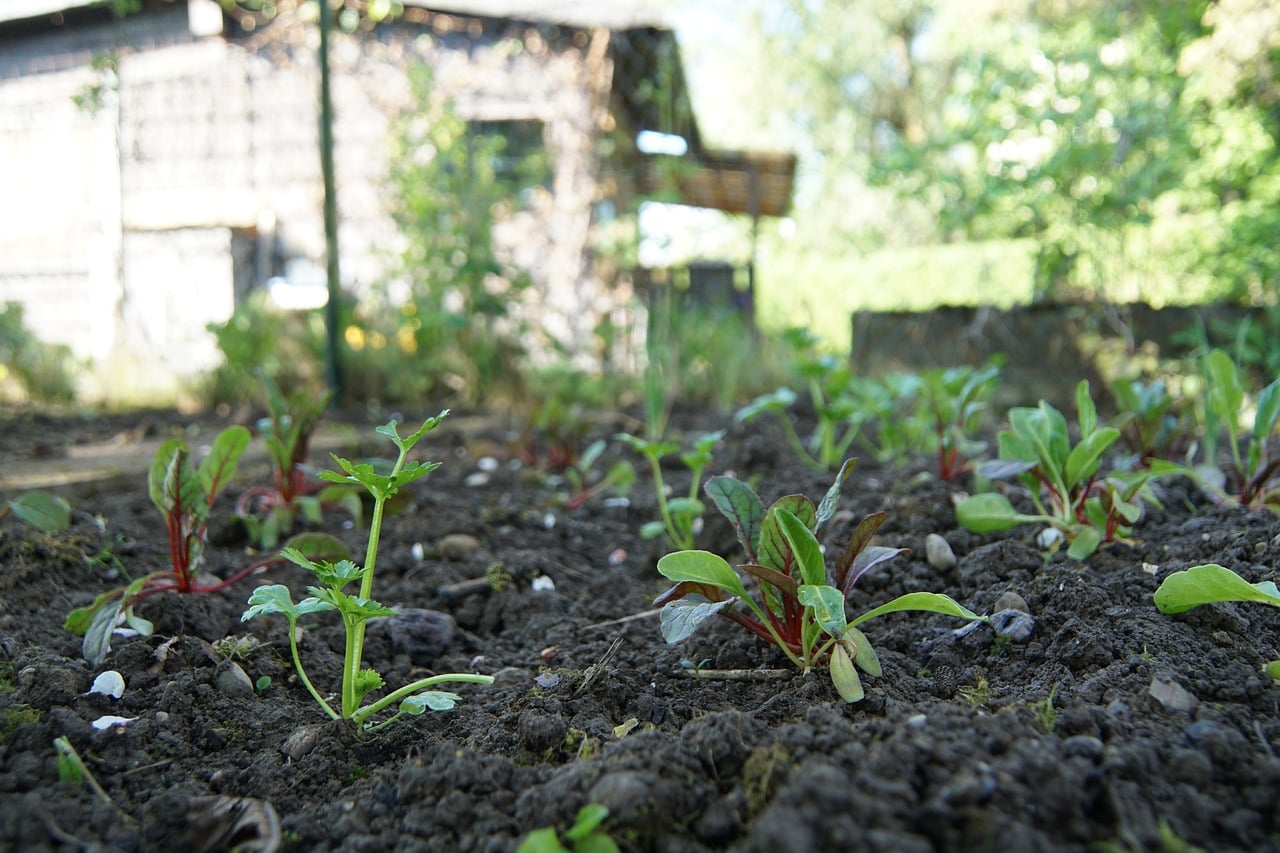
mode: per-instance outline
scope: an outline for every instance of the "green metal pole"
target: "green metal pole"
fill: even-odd
[[[327,380],[335,402],[341,401],[343,388],[342,366],[340,354],[339,305],[341,294],[339,270],[338,238],[333,148],[333,109],[330,89],[329,38],[331,26],[331,11],[327,0],[317,0],[320,6],[319,15],[320,39],[319,53],[320,83],[320,143],[321,165],[324,191],[323,202],[328,300],[325,313],[327,340]]]

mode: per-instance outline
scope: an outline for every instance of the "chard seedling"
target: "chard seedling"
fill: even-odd
[[[1016,477],[1029,491],[1037,513],[1019,513],[1003,493],[978,494],[961,502],[956,509],[957,520],[966,528],[977,533],[1004,531],[1025,523],[1044,523],[1061,533],[1068,545],[1068,557],[1085,561],[1102,543],[1126,538],[1142,513],[1142,500],[1155,500],[1148,487],[1152,474],[1147,472],[1098,476],[1104,455],[1120,436],[1116,428],[1099,425],[1087,381],[1081,381],[1076,389],[1080,441],[1072,447],[1066,420],[1058,410],[1043,400],[1037,408],[1018,407],[1009,411],[1010,429],[999,434],[999,459],[978,466],[978,475],[995,480]]]
[[[618,460],[603,476],[596,477],[592,470],[607,446],[603,439],[598,439],[587,446],[572,465],[564,469],[564,476],[571,490],[565,501],[565,509],[578,510],[594,497],[612,490],[619,496],[625,496],[637,480],[634,467],[625,460]]]
[[[286,398],[268,375],[261,373],[268,405],[268,416],[258,422],[272,467],[272,485],[251,487],[243,491],[236,503],[236,514],[245,524],[251,538],[265,548],[275,548],[282,536],[291,532],[299,516],[315,524],[322,524],[325,507],[339,507],[350,513],[358,525],[361,517],[361,505],[358,492],[348,486],[333,484],[326,486],[310,481],[305,465],[311,437],[330,400],[329,393],[315,399],[305,394],[295,394]]]
[[[1185,474],[1204,487],[1215,500],[1234,503],[1251,508],[1267,508],[1280,513],[1280,456],[1272,457],[1268,445],[1280,417],[1280,378],[1276,379],[1256,394],[1252,402],[1253,423],[1246,442],[1241,442],[1250,402],[1244,386],[1243,373],[1224,351],[1215,348],[1206,356],[1202,372],[1202,412],[1205,448],[1203,464],[1194,467],[1159,461],[1152,463],[1152,469],[1164,473]],[[1224,435],[1231,458],[1225,472],[1218,465],[1218,442]]]
[[[1274,581],[1248,582],[1235,572],[1219,564],[1203,564],[1173,573],[1166,577],[1154,594],[1154,601],[1161,614],[1176,615],[1203,605],[1222,602],[1254,602],[1280,608],[1280,591]],[[1263,670],[1274,680],[1280,680],[1280,660],[1268,662]]]
[[[833,355],[816,353],[817,338],[802,329],[790,329],[785,336],[798,352],[797,371],[806,388],[816,419],[815,429],[806,440],[802,438],[788,412],[798,403],[799,395],[794,389],[784,387],[757,398],[737,412],[735,418],[742,423],[749,423],[764,414],[771,414],[779,420],[788,444],[806,467],[823,472],[831,471],[839,465],[868,418],[856,394],[853,376],[847,364]]]
[[[38,491],[29,491],[7,501],[0,508],[0,518],[10,514],[44,533],[53,533],[65,530],[70,526],[70,506],[65,498]]]
[[[986,444],[973,438],[987,407],[987,402],[998,384],[1000,368],[998,364],[988,364],[981,368],[960,367],[922,373],[923,392],[933,424],[939,476],[946,481],[953,480],[968,470],[970,458],[986,449]]]
[[[123,623],[138,633],[149,636],[154,629],[152,624],[133,610],[144,599],[168,591],[185,594],[217,592],[273,562],[274,557],[250,565],[215,583],[202,585],[198,581],[206,540],[209,517],[216,498],[228,485],[250,440],[249,432],[242,426],[231,426],[215,438],[210,452],[196,468],[191,465],[189,448],[184,441],[175,439],[164,442],[158,449],[149,472],[148,485],[150,498],[164,517],[169,545],[170,569],[137,577],[125,586],[103,593],[87,606],[75,609],[67,616],[64,626],[67,630],[84,635],[83,654],[92,663],[100,663],[109,651],[112,633]]]
[[[649,539],[663,536],[670,547],[677,549],[692,549],[705,507],[698,497],[704,471],[713,459],[712,452],[724,436],[723,430],[704,434],[695,439],[691,450],[681,453],[679,458],[691,475],[690,488],[683,497],[668,498],[662,471],[661,459],[681,451],[679,445],[672,442],[647,440],[628,434],[618,434],[615,438],[641,453],[649,463],[658,504],[660,519],[644,524],[640,532],[642,537]]]
[[[1113,423],[1120,432],[1120,439],[1138,459],[1140,464],[1149,465],[1156,459],[1175,460],[1184,455],[1192,445],[1194,426],[1186,399],[1169,393],[1163,378],[1147,382],[1134,378],[1122,377],[1111,382],[1110,390],[1115,402],[1117,413]]]
[[[350,720],[363,731],[376,731],[404,715],[419,715],[428,710],[449,710],[461,698],[454,693],[431,689],[439,684],[459,682],[492,684],[492,676],[461,673],[448,673],[420,679],[366,703],[366,696],[384,687],[384,681],[376,671],[362,667],[366,626],[370,619],[394,615],[395,611],[372,599],[373,578],[386,503],[404,487],[434,471],[441,463],[408,460],[409,453],[422,437],[437,426],[450,413],[446,410],[427,420],[412,435],[401,437],[393,421],[375,430],[392,441],[399,451],[395,462],[385,474],[372,463],[353,463],[334,454],[333,458],[342,471],[323,471],[319,477],[329,482],[359,486],[368,491],[373,500],[369,539],[363,567],[349,559],[333,560],[314,559],[295,548],[284,548],[282,557],[312,572],[320,585],[307,587],[310,596],[295,604],[286,585],[261,586],[251,594],[242,622],[261,615],[282,615],[287,621],[291,659],[305,688],[330,718]],[[316,689],[301,661],[297,641],[298,620],[310,614],[335,611],[340,615],[346,637],[339,708],[335,709]],[[391,717],[375,723],[372,718],[389,709],[395,709]],[[359,592],[353,595],[346,592],[348,585],[359,582]]]
[[[883,512],[864,517],[832,567],[827,568],[817,536],[823,524],[834,515],[841,487],[855,463],[846,460],[832,486],[818,506],[802,495],[783,496],[766,511],[756,492],[749,485],[727,476],[709,479],[705,493],[732,524],[748,561],[737,568],[754,584],[756,595],[751,595],[739,574],[723,557],[706,551],[686,550],[666,555],[658,562],[658,571],[676,584],[653,602],[662,606],[661,629],[667,643],[680,642],[716,615],[734,622],[775,647],[804,672],[826,664],[835,688],[846,702],[858,702],[864,694],[858,669],[874,677],[882,674],[878,658],[859,626],[876,617],[900,611],[928,611],[972,620],[983,619],[944,595],[926,592],[910,592],[849,620],[845,607],[860,576],[906,550],[870,544],[886,517]]]

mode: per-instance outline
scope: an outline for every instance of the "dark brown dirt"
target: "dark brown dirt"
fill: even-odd
[[[958,638],[954,619],[906,614],[866,625],[885,669],[860,705],[843,704],[822,671],[770,681],[696,680],[685,661],[716,669],[779,669],[787,661],[723,619],[678,647],[664,644],[649,603],[665,586],[653,567],[662,550],[636,533],[656,512],[642,481],[627,508],[594,503],[566,512],[541,475],[508,452],[515,430],[435,432],[420,455],[444,463],[386,523],[373,595],[387,604],[448,614],[444,628],[417,644],[396,626],[371,627],[366,660],[394,686],[436,671],[494,674],[493,686],[458,686],[459,706],[363,736],[327,719],[293,675],[283,619],[239,620],[253,584],[286,583],[300,598],[309,579],[293,567],[277,568],[214,596],[154,598],[140,609],[158,626],[155,637],[119,638],[104,665],[91,668],[61,624],[68,610],[119,583],[108,566],[85,559],[109,551],[130,575],[163,568],[168,546],[141,477],[133,489],[78,498],[71,531],[52,536],[0,519],[0,850],[215,850],[253,839],[252,825],[233,840],[234,811],[217,812],[218,797],[270,803],[286,850],[512,850],[533,827],[568,827],[580,806],[593,801],[610,807],[606,829],[626,850],[1175,850],[1179,841],[1214,850],[1280,850],[1277,689],[1261,668],[1280,655],[1280,614],[1264,606],[1214,605],[1175,619],[1157,613],[1151,595],[1166,574],[1202,562],[1219,561],[1251,580],[1272,578],[1280,560],[1280,523],[1273,515],[1212,506],[1183,483],[1160,484],[1164,508],[1151,508],[1136,530],[1138,544],[1108,546],[1083,565],[1037,553],[1028,528],[1009,536],[971,536],[954,522],[951,486],[930,478],[923,462],[900,469],[865,464],[846,483],[842,515],[827,529],[829,547],[839,546],[862,514],[886,509],[883,544],[913,549],[862,580],[854,603],[860,611],[911,589],[944,592],[982,613],[1011,591],[1024,598],[1037,623],[1027,642],[999,640],[987,625]],[[792,491],[820,497],[830,480],[799,469],[769,426],[736,426],[711,467],[754,480],[766,501]],[[336,689],[342,637],[336,618],[324,613],[305,620],[301,652],[320,691]],[[16,417],[1,425],[4,459],[59,451],[63,424]],[[224,576],[254,558],[235,527],[218,523],[205,569]],[[111,802],[59,778],[53,740],[68,737]],[[923,558],[929,533],[946,536],[960,558],[956,569],[938,573]],[[738,557],[729,528],[717,518],[701,533],[701,547]],[[121,672],[127,689],[118,701],[86,691],[105,668]],[[362,554],[366,535],[334,512],[326,525]],[[479,548],[445,558],[437,546],[448,533],[474,536]],[[248,638],[234,662],[212,645],[230,635]],[[265,690],[240,692],[226,673],[234,664]],[[103,439],[133,427],[123,417],[84,437]],[[89,723],[107,713],[134,721],[97,732]],[[458,583],[503,576],[506,587],[461,587]],[[486,455],[500,463],[487,477],[472,477]],[[676,466],[667,475],[679,491],[687,476]],[[235,488],[217,506],[228,515]],[[544,576],[554,590],[532,588]]]

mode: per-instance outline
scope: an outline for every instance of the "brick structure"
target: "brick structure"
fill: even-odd
[[[19,300],[35,332],[93,361],[101,384],[127,372],[134,393],[163,392],[215,362],[217,353],[204,326],[228,318],[237,299],[285,266],[324,269],[317,111],[317,28],[295,0],[279,0],[272,18],[215,0],[145,0],[141,11],[116,19],[105,7],[72,0],[8,0],[0,10],[0,210],[0,301]],[[390,120],[413,108],[407,69],[424,62],[461,117],[471,121],[538,121],[552,168],[549,190],[499,226],[495,238],[511,260],[533,276],[538,326],[563,347],[590,356],[594,325],[631,295],[594,252],[597,228],[611,213],[630,211],[653,186],[657,158],[639,152],[634,141],[642,129],[682,135],[690,144],[676,189],[691,203],[761,216],[782,213],[789,203],[794,157],[704,151],[690,107],[673,34],[652,13],[623,1],[546,3],[527,0],[406,1],[403,17],[335,35],[330,50],[343,286],[359,296],[384,273],[381,259],[396,241],[384,194]]]

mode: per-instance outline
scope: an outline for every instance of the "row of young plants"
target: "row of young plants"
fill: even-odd
[[[369,620],[394,614],[372,597],[379,538],[387,502],[439,466],[409,459],[413,448],[449,414],[445,410],[403,437],[393,422],[376,429],[397,449],[394,461],[353,461],[334,456],[337,469],[310,477],[303,467],[310,435],[323,413],[323,401],[284,396],[267,382],[268,416],[259,424],[274,471],[271,483],[243,489],[236,511],[260,543],[285,541],[283,548],[215,583],[202,582],[200,571],[210,515],[234,475],[251,436],[243,427],[230,427],[216,438],[208,455],[196,465],[184,441],[164,442],[148,474],[148,493],[166,521],[172,568],[137,578],[70,614],[65,627],[85,635],[84,655],[96,663],[104,660],[117,627],[148,634],[153,628],[133,609],[142,600],[166,592],[193,594],[216,592],[275,564],[292,563],[311,571],[316,581],[299,602],[282,583],[260,586],[250,595],[243,619],[277,615],[287,621],[290,655],[300,680],[323,714],[372,732],[404,717],[452,707],[460,697],[439,687],[452,683],[488,683],[489,675],[449,672],[389,690],[377,672],[363,665],[364,633]],[[659,597],[662,636],[670,643],[684,640],[713,618],[728,619],[777,649],[800,670],[825,669],[843,700],[856,703],[865,695],[861,675],[880,676],[879,661],[863,627],[878,616],[901,611],[929,612],[971,621],[985,618],[943,594],[916,591],[852,616],[851,600],[858,579],[902,553],[872,541],[887,517],[879,512],[859,521],[845,546],[828,562],[817,537],[834,514],[854,461],[843,460],[827,493],[817,502],[799,494],[786,495],[767,507],[748,483],[725,475],[704,479],[724,432],[695,435],[686,445],[625,434],[616,439],[648,462],[660,517],[639,532],[664,538],[670,552],[657,561],[657,571],[674,585]],[[994,533],[1033,523],[1045,530],[1036,538],[1047,551],[1065,546],[1069,557],[1084,561],[1098,546],[1130,536],[1159,477],[1189,476],[1215,500],[1258,509],[1280,509],[1279,463],[1267,451],[1280,411],[1280,379],[1253,394],[1226,353],[1212,350],[1201,359],[1199,395],[1191,400],[1168,394],[1159,383],[1131,383],[1111,424],[1101,423],[1087,383],[1077,386],[1075,426],[1049,403],[1011,409],[993,459],[964,464],[980,491],[957,505],[957,522],[979,533]],[[1155,605],[1168,614],[1216,601],[1252,601],[1280,607],[1280,592],[1272,582],[1249,584],[1228,568],[1210,564],[1169,575],[1156,593]],[[312,683],[296,642],[296,627],[303,616],[337,612],[346,633],[342,677],[335,702]],[[326,508],[341,508],[359,520],[363,512],[362,492],[372,501],[368,546],[360,564],[337,537],[315,532],[289,535],[299,518],[323,526]],[[995,377],[983,370],[957,370],[931,403],[935,413],[979,413]],[[745,558],[735,569],[722,555],[696,548],[706,498],[732,525]],[[33,494],[8,504],[8,510],[37,526],[65,524],[66,502]],[[688,491],[669,497],[662,459],[677,453],[690,481]],[[959,427],[952,448],[978,448],[974,422],[937,415],[933,423]],[[579,507],[613,474],[594,474],[589,465],[577,472]],[[599,441],[581,455],[600,459]]]

